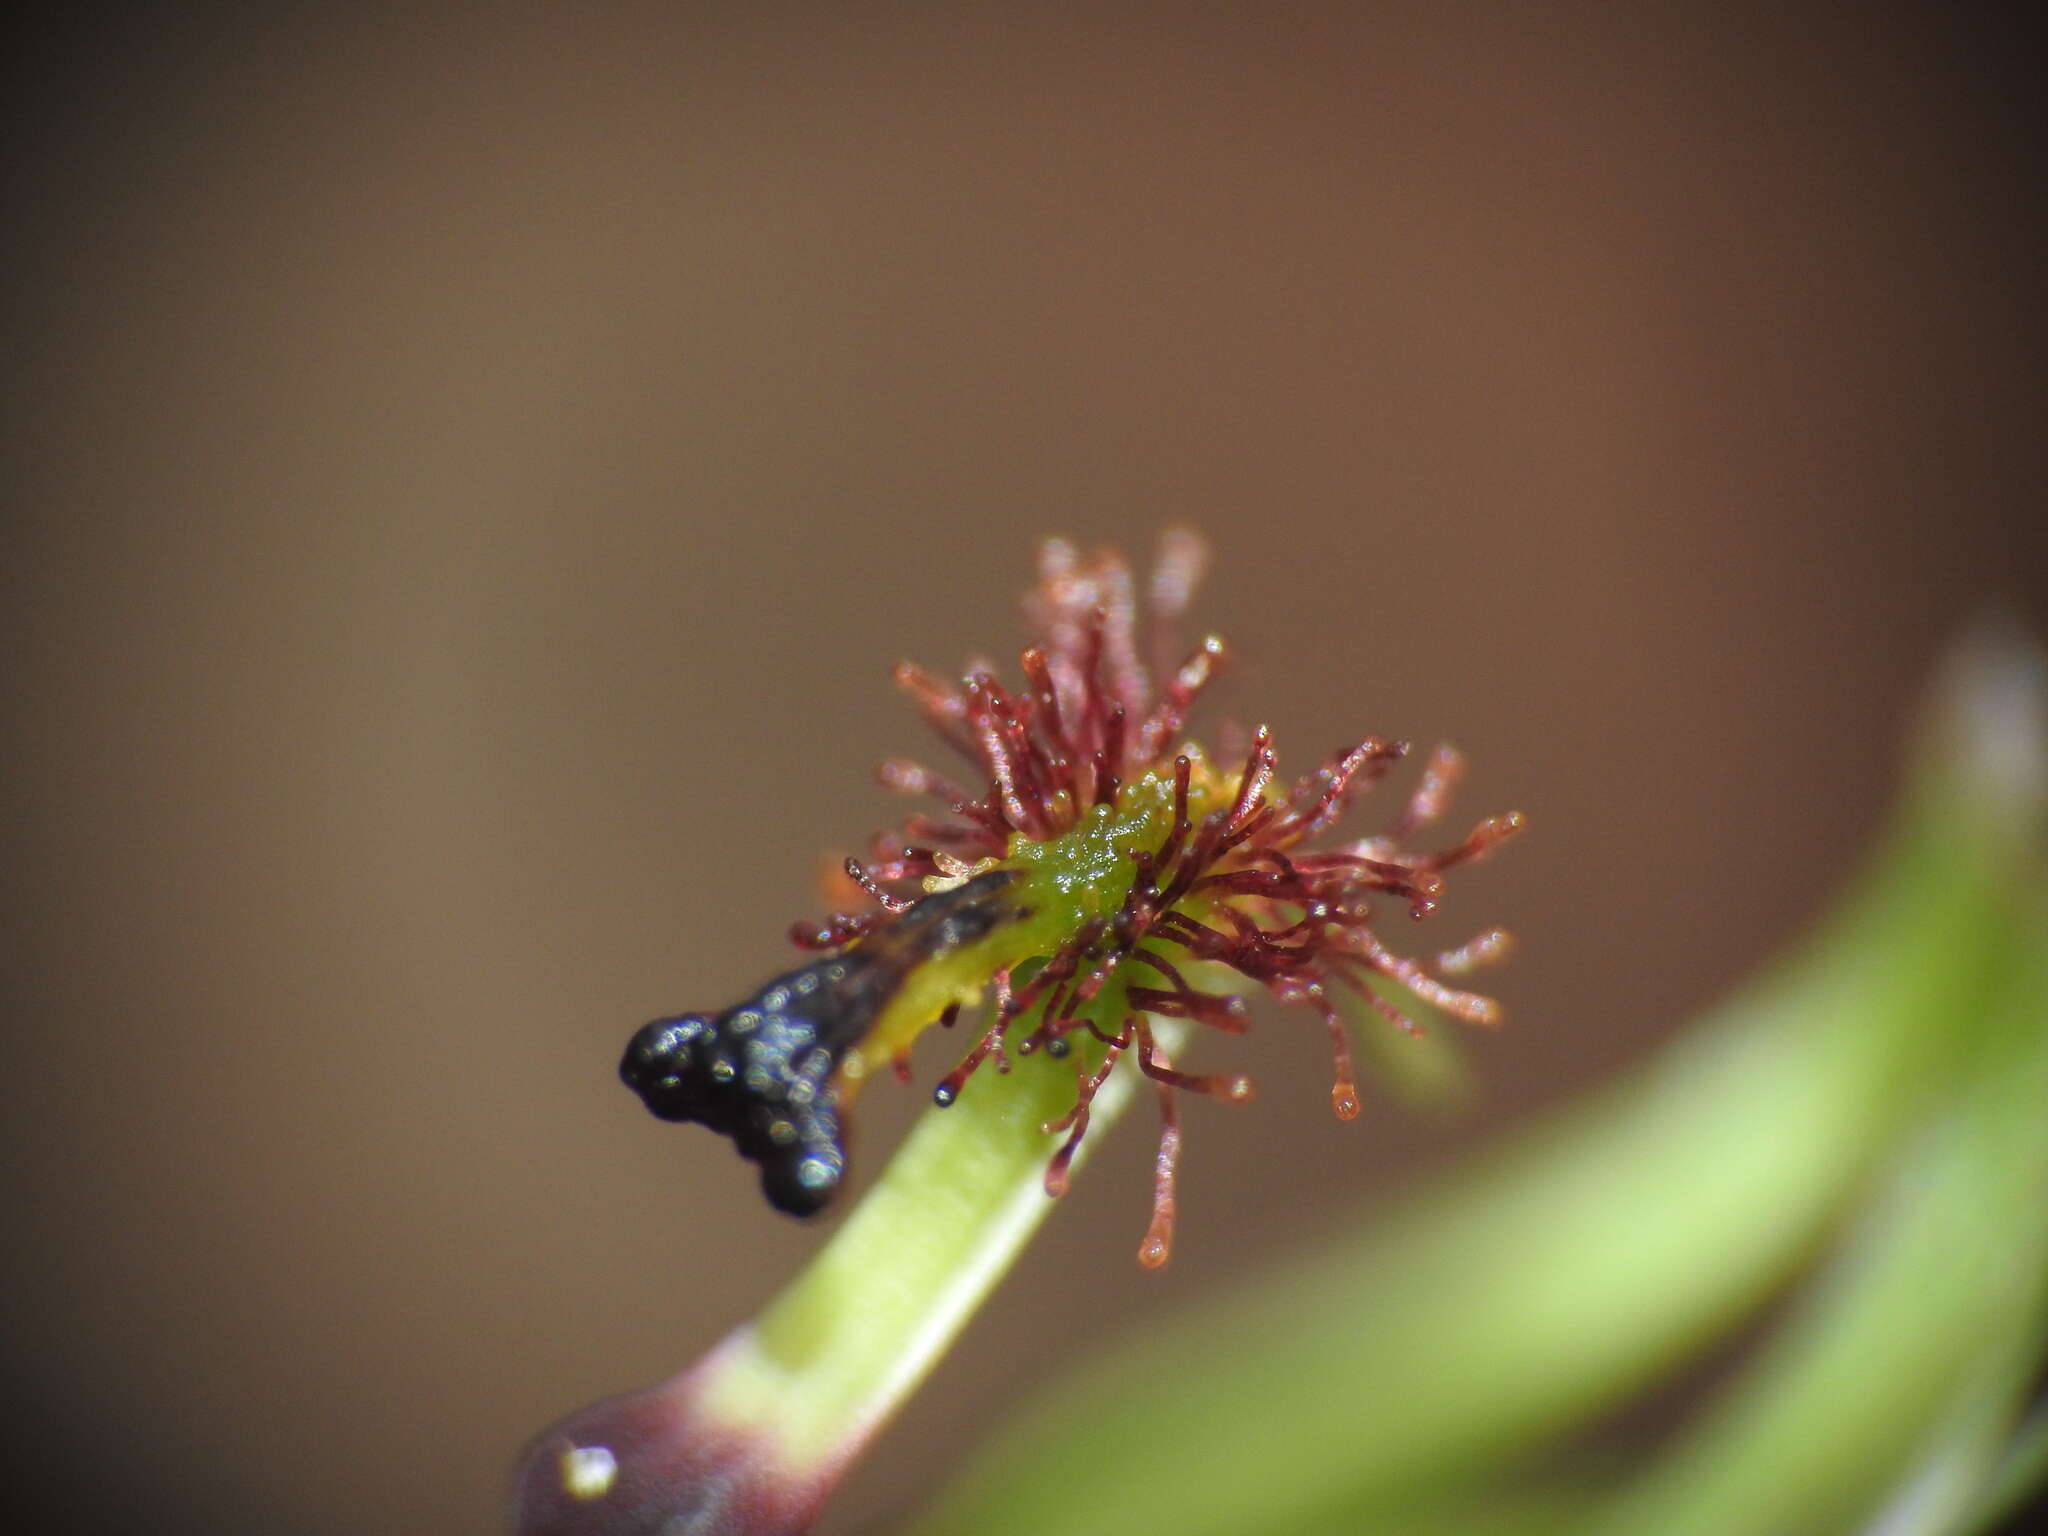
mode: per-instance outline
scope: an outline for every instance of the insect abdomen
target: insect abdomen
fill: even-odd
[[[845,1046],[855,1038],[848,1030],[847,1007],[863,989],[848,986],[861,967],[854,956],[839,956],[807,966],[771,981],[752,997],[717,1015],[689,1014],[650,1022],[632,1038],[621,1064],[621,1077],[659,1118],[696,1122],[733,1139],[742,1155],[761,1164],[764,1191],[775,1208],[797,1215],[813,1214],[828,1202],[844,1176],[845,1154],[832,1077]]]
[[[844,1179],[847,1162],[836,1074],[847,1053],[865,1037],[881,1009],[911,971],[925,960],[985,935],[1008,914],[996,895],[1012,876],[993,872],[912,905],[895,923],[836,955],[778,976],[745,1000],[717,1014],[692,1013],[654,1020],[635,1033],[621,1061],[620,1075],[655,1115],[666,1120],[697,1122],[733,1139],[741,1155],[761,1165],[764,1193],[775,1208],[796,1215],[812,1215],[827,1205]]]

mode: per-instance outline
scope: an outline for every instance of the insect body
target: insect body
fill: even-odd
[[[1020,913],[1005,896],[1015,872],[995,869],[916,902],[887,926],[832,955],[776,977],[748,998],[717,1014],[691,1013],[651,1021],[634,1035],[621,1062],[620,1076],[660,1119],[698,1122],[733,1140],[741,1156],[761,1164],[763,1189],[774,1207],[795,1215],[813,1215],[830,1201],[845,1177],[846,1159],[842,1110],[867,1068],[863,1049],[908,980],[924,962],[982,938]]]

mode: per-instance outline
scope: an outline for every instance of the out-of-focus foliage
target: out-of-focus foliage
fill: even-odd
[[[920,1536],[1170,1531],[1177,1536],[1397,1532],[1405,1536],[1504,1536],[1548,1532],[1722,1536],[1960,1533],[1984,1529],[2048,1470],[2048,1429],[2026,1410],[2048,1327],[2048,716],[2040,657],[2011,638],[1967,647],[1936,694],[1901,809],[1859,886],[1806,945],[1694,1028],[1650,1067],[1331,1249],[1090,1360],[989,1443],[916,1529]],[[1740,1364],[1658,1445],[1635,1445],[1608,1430],[1673,1371],[1734,1345]]]

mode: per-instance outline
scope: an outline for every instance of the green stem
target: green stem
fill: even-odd
[[[1038,1056],[1020,1060],[1006,1081],[971,1082],[954,1107],[927,1112],[839,1232],[755,1322],[727,1341],[722,1366],[706,1383],[704,1409],[714,1421],[773,1438],[788,1466],[813,1467],[849,1461],[919,1384],[1053,1208],[1043,1185],[1054,1142],[1042,1129],[1071,1106],[1077,1072],[1100,1060],[1100,1047],[1055,1062]],[[1113,1072],[1096,1097],[1081,1157],[1128,1104],[1139,1075],[1127,1065]],[[1152,1028],[1170,1052],[1186,1029],[1180,1021],[1154,1018]]]
[[[851,1216],[807,1268],[755,1322],[737,1329],[706,1358],[663,1383],[591,1405],[549,1427],[528,1444],[516,1473],[513,1504],[519,1536],[647,1536],[716,1531],[728,1536],[788,1536],[807,1529],[853,1459],[931,1368],[1053,1207],[1044,1179],[1057,1143],[1044,1130],[1074,1103],[1076,1072],[1091,1073],[1106,1055],[1104,1045],[1083,1033],[1066,1060],[1024,1057],[1000,1084],[992,1066],[950,1108],[929,1110]],[[1086,1150],[1127,1105],[1139,1076],[1128,1066],[1111,1074],[1093,1099]],[[1187,1030],[1178,1020],[1154,1019],[1153,1032],[1170,1054]]]

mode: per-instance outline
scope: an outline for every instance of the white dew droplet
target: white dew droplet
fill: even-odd
[[[617,1478],[618,1465],[615,1457],[607,1446],[596,1445],[585,1447],[572,1447],[562,1454],[560,1464],[563,1490],[579,1502],[589,1502],[602,1498],[610,1492]]]

